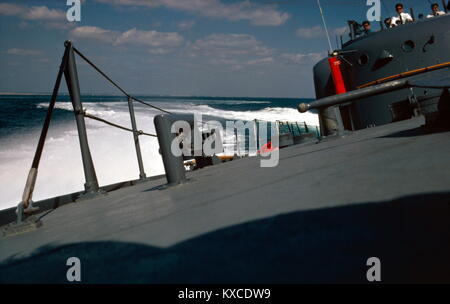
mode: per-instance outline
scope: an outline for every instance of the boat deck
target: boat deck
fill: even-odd
[[[450,282],[450,132],[425,133],[421,128],[422,117],[359,131],[343,138],[293,146],[280,150],[279,166],[261,169],[259,157],[239,159],[188,173],[189,182],[162,190],[165,179],[154,180],[109,192],[106,196],[65,205],[50,212],[42,218],[43,226],[34,231],[0,239],[0,282],[66,282],[66,259],[75,255],[82,261],[82,282],[218,283],[223,282],[281,283],[310,282],[366,282],[367,258],[374,256],[381,260],[382,282]]]

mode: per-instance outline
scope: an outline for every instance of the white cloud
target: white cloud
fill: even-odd
[[[183,37],[175,32],[158,32],[153,30],[147,31],[138,30],[133,28],[120,34],[115,41],[115,45],[127,44],[146,45],[152,47],[172,47],[179,46],[183,41]]]
[[[52,28],[64,29],[72,26],[66,19],[66,14],[63,10],[57,9],[50,9],[45,6],[34,6],[28,7],[28,6],[6,3],[0,3],[0,15],[18,16],[20,18],[26,20],[35,21],[39,21]]]
[[[326,52],[320,52],[318,53],[284,53],[279,56],[283,59],[288,63],[301,64],[314,64],[316,63],[326,56]]]
[[[184,54],[196,62],[197,65],[208,65],[219,66],[223,69],[232,71],[241,70],[248,67],[255,67],[264,66],[276,62],[273,56],[274,50],[269,48],[264,45],[252,35],[240,34],[213,34],[187,44]]]
[[[38,56],[42,55],[42,52],[37,50],[27,49],[16,48],[12,48],[7,50],[6,49],[5,53],[10,55],[29,56]]]
[[[299,28],[296,32],[297,36],[298,36],[305,39],[309,39],[323,37],[325,36],[325,32],[322,26],[312,26],[314,27]],[[329,30],[330,34],[333,36],[337,35],[338,36],[343,34],[348,31],[347,27],[338,27],[340,28],[336,28]]]
[[[326,52],[296,53],[283,53],[278,50],[266,47],[263,43],[251,35],[241,34],[212,34],[188,44],[186,54],[194,60],[217,66],[229,67],[233,70],[241,70],[245,68],[264,66],[266,69],[269,64],[273,67],[292,64],[301,65],[310,65],[314,64],[326,56]]]
[[[157,48],[153,49],[149,49],[148,51],[150,54],[157,55],[163,55],[173,52],[173,48]]]
[[[324,31],[322,27],[320,26],[313,26],[315,27],[305,28],[301,28],[297,29],[296,33],[299,37],[308,39],[311,38],[315,38],[320,37],[324,35]]]
[[[333,34],[338,35],[338,36],[342,35],[346,33],[348,33],[349,30],[347,26],[343,26],[343,27],[336,28],[333,30]]]
[[[69,34],[72,37],[76,39],[92,40],[105,43],[109,43],[113,44],[116,40],[119,35],[119,32],[108,30],[93,26],[80,26],[73,29]]]
[[[195,21],[193,20],[185,20],[187,21],[182,21],[177,23],[177,27],[181,30],[188,30],[192,28],[195,24]]]
[[[266,47],[252,35],[240,34],[213,34],[197,40],[189,46],[189,56],[194,57],[200,55],[223,57],[248,55],[257,56],[267,56],[271,54],[272,50]]]
[[[0,14],[5,15],[18,15],[23,13],[26,11],[26,7],[19,5],[7,3],[0,3]]]
[[[45,6],[36,6],[28,9],[26,11],[22,16],[24,19],[33,20],[57,21],[61,21],[66,19],[66,15],[64,11],[56,9],[50,9]]]
[[[167,32],[158,32],[153,30],[147,31],[138,30],[134,28],[123,32],[109,30],[93,26],[79,26],[72,30],[69,34],[73,39],[88,40],[105,43],[117,46],[122,45],[139,45],[149,47],[151,48],[147,52],[154,54],[166,54],[172,52],[173,48],[181,45],[183,41],[183,37],[177,33],[173,32],[165,33]]]
[[[26,6],[7,3],[0,3],[0,14],[7,15],[17,15],[23,19],[31,20],[52,21],[62,21],[66,19],[64,10],[54,9],[50,9],[45,6],[36,6],[28,7]]]
[[[265,58],[258,59],[247,61],[246,64],[249,65],[256,65],[272,63],[274,61],[273,57],[267,57]]]
[[[195,13],[204,16],[217,19],[224,19],[232,21],[249,21],[252,25],[259,26],[278,26],[284,24],[291,16],[287,13],[277,10],[274,5],[260,4],[251,2],[247,0],[228,4],[225,4],[218,0],[98,0],[96,1],[118,5],[139,6],[143,6],[151,8],[160,7],[160,6],[171,9]]]

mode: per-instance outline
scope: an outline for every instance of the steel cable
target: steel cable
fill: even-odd
[[[141,100],[135,97],[131,96],[128,96],[132,99],[142,104],[156,109],[160,111],[164,112],[168,114],[172,114],[172,113],[156,106],[152,105]]]
[[[99,121],[114,127],[127,131],[132,132],[134,133],[135,131],[129,128],[116,124],[101,118],[84,112],[83,115],[88,118]],[[153,137],[157,137],[156,135],[143,132],[143,131],[141,130],[135,132],[140,135],[144,135]]]
[[[170,112],[158,107],[145,102],[135,97],[134,97],[128,93],[115,82],[108,76],[99,68],[85,56],[79,51],[74,47],[73,48],[74,52],[77,54],[87,63],[103,76],[104,78],[118,89],[125,95],[129,98],[130,98],[140,103],[166,113],[171,114]]]

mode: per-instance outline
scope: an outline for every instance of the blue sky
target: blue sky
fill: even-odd
[[[312,66],[326,54],[327,42],[323,32],[316,0],[257,0],[253,1],[231,0],[82,0],[80,22],[68,22],[66,18],[66,0],[42,0],[0,1],[0,92],[48,92],[52,89],[63,50],[63,42],[68,39],[121,85],[134,94],[167,95],[285,97],[314,97]],[[336,34],[344,33],[347,19],[364,20],[368,7],[365,0],[321,0],[334,47]],[[82,94],[116,94],[115,90],[78,59],[78,64]],[[403,1],[406,7],[414,7],[416,12],[429,12],[429,3],[424,0]],[[388,13],[393,13],[394,0],[384,0],[382,10],[383,17]]]

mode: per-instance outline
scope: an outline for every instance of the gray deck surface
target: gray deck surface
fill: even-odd
[[[165,183],[165,179],[144,183],[110,192],[107,196],[66,205],[56,209],[43,218],[43,226],[36,231],[0,239],[0,282],[65,282],[65,260],[71,256],[79,256],[83,264],[84,282],[316,282],[366,281],[366,259],[375,255],[381,259],[385,281],[450,281],[450,223],[450,132],[427,134],[418,128],[423,122],[420,117],[410,120],[359,131],[341,139],[324,141],[318,144],[297,145],[281,150],[279,166],[272,168],[261,168],[259,158],[240,159],[188,173],[189,183],[163,190],[154,188]]]

